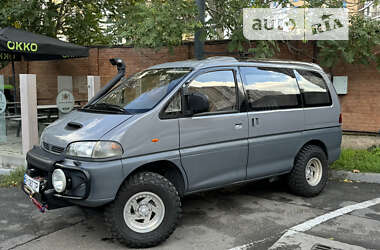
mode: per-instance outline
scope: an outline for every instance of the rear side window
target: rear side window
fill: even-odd
[[[295,70],[296,77],[301,90],[305,107],[328,106],[332,105],[331,97],[327,87],[326,83],[323,78],[319,73],[311,71],[301,70]]]
[[[270,110],[294,108],[301,107],[301,101],[300,92],[293,71],[289,69],[258,67],[242,67],[240,68],[248,98],[249,111],[255,111]]]

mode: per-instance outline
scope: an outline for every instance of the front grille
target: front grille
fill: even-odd
[[[51,146],[51,151],[59,154],[63,152],[64,150],[64,148],[56,146]]]
[[[64,150],[64,148],[62,147],[57,146],[49,144],[49,143],[43,141],[42,144],[43,148],[48,151],[51,152],[58,154],[61,154]]]
[[[48,143],[44,142],[43,143],[43,148],[49,151],[50,149],[50,145]]]

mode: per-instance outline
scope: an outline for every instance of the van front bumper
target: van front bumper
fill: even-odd
[[[115,197],[118,189],[123,180],[122,167],[121,160],[103,161],[104,162],[94,161],[80,161],[65,158],[63,154],[59,155],[48,152],[36,146],[28,152],[26,158],[28,166],[26,173],[31,177],[40,182],[40,189],[38,193],[33,192],[28,187],[23,184],[22,189],[32,200],[36,205],[40,208],[36,201],[43,207],[49,209],[53,209],[73,205],[78,205],[82,206],[95,207],[103,205],[112,201]],[[64,171],[67,181],[67,187],[64,192],[58,193],[54,190],[51,179],[53,171],[58,168]]]

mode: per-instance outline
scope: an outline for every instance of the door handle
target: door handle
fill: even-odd
[[[259,126],[259,118],[252,118],[252,126],[254,127],[255,126]]]
[[[243,126],[243,124],[241,123],[236,123],[235,125],[235,129],[241,129]]]

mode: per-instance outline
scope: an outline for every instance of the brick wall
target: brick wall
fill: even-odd
[[[86,75],[100,75],[103,87],[116,73],[116,69],[109,62],[110,58],[118,57],[123,58],[127,65],[127,76],[153,65],[170,61],[186,60],[194,57],[193,48],[193,44],[189,43],[175,48],[171,52],[167,49],[156,50],[148,49],[140,49],[128,47],[117,47],[113,48],[105,47],[90,48],[89,58],[72,59],[57,61],[25,62],[16,62],[15,65],[17,75],[21,73],[31,73],[37,75],[37,92],[38,104],[54,104],[57,93],[57,75],[69,75],[73,76],[73,87],[76,100],[87,100]],[[375,65],[350,65],[340,64],[335,67],[331,73],[336,76],[343,75],[348,75],[348,94],[339,97],[342,105],[343,121],[343,129],[353,131],[376,132],[380,132],[380,72],[376,70]],[[205,45],[206,56],[225,55],[231,55],[228,51],[227,41],[217,41],[215,42],[210,42]],[[311,53],[307,55],[290,53],[287,47],[283,46],[276,58],[304,61],[311,61],[312,46],[308,51]],[[0,74],[7,76],[12,76],[10,64],[8,66],[0,70]],[[305,46],[301,42],[297,46]]]
[[[340,95],[340,100],[342,108],[343,120],[343,129],[346,130],[356,131],[375,132],[380,133],[380,72],[376,70],[375,65],[340,65],[333,69],[333,75],[337,76],[342,75],[348,75],[348,95]]]

